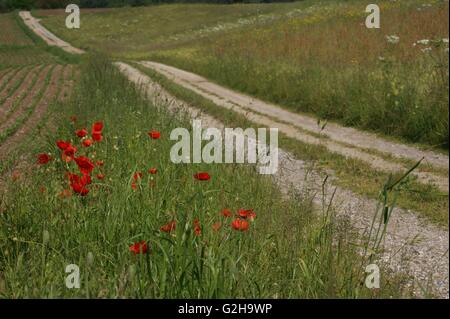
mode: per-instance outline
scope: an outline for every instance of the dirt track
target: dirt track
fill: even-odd
[[[305,143],[324,146],[330,151],[344,156],[348,158],[354,158],[365,162],[372,167],[381,171],[392,172],[406,171],[407,167],[377,155],[369,153],[364,150],[369,148],[381,153],[400,158],[404,158],[417,161],[424,157],[425,161],[437,167],[448,169],[449,161],[448,156],[430,151],[424,151],[410,146],[389,141],[378,137],[373,134],[346,127],[333,123],[328,123],[321,133],[329,139],[318,138],[314,133],[319,133],[317,120],[311,117],[294,113],[279,107],[228,89],[211,82],[204,78],[192,73],[159,63],[145,61],[140,64],[162,74],[174,82],[212,101],[217,105],[244,115],[252,121],[270,127],[276,127],[288,136]],[[413,172],[420,182],[434,184],[444,192],[448,192],[449,186],[448,176],[441,176],[427,172]]]
[[[38,19],[34,18],[29,11],[22,11],[18,13],[28,27],[45,41],[48,45],[53,46],[57,46],[69,53],[76,54],[82,54],[86,52],[74,47],[57,37],[52,33],[45,28],[40,24]]]

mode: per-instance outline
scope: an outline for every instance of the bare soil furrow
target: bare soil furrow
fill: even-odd
[[[0,81],[0,92],[4,91],[3,90],[3,88],[9,80],[12,75],[18,70],[15,69],[6,69],[2,74]]]
[[[10,136],[0,145],[0,161],[3,158],[27,136],[34,128],[45,113],[49,104],[52,101],[56,99],[57,94],[58,82],[60,81],[63,67],[61,65],[57,65],[53,70],[51,75],[50,82],[30,117],[26,119],[23,125]]]
[[[19,81],[28,70],[28,68],[26,67],[19,70],[13,75],[9,78],[7,83],[4,87],[0,93],[0,101],[1,101],[8,97],[8,95],[12,93],[11,90],[13,90],[15,85],[17,85],[17,81]]]
[[[61,90],[59,93],[58,100],[63,101],[61,102],[67,101],[70,97],[70,93],[72,92],[72,88],[75,82],[76,77],[78,73],[73,65],[67,65],[64,70],[63,79],[64,77],[64,82]]]
[[[5,76],[6,76],[11,72],[13,71],[9,68],[7,68],[0,71],[0,87],[1,87],[3,80],[4,82]]]
[[[9,127],[19,118],[20,118],[27,109],[32,106],[33,102],[38,95],[40,91],[41,91],[45,84],[45,79],[48,73],[52,66],[49,65],[43,68],[38,75],[37,80],[35,84],[27,93],[27,94],[18,107],[17,106],[16,112],[11,115],[6,122],[0,124],[0,133]]]
[[[29,92],[33,84],[33,82],[40,67],[36,67],[32,69],[26,76],[24,80],[11,96],[8,97],[0,107],[0,124],[4,122],[7,118],[11,111],[14,105],[18,101]]]

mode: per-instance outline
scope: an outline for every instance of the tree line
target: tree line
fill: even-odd
[[[140,6],[165,3],[221,3],[225,4],[240,3],[258,3],[281,2],[290,2],[294,0],[0,0],[0,11],[3,12],[19,9],[48,9],[63,8],[69,4],[73,3],[78,5],[82,8],[100,8],[111,7],[134,6]]]

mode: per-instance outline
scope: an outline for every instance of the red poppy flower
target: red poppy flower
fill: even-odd
[[[64,149],[62,156],[62,160],[68,163],[74,159],[74,156],[77,150],[77,148],[72,146],[69,144],[66,149]]]
[[[90,176],[89,175],[85,175],[83,174],[79,179],[81,184],[82,183],[84,185],[88,185],[92,183],[92,180]]]
[[[232,228],[239,231],[247,231],[249,227],[249,222],[244,219],[236,218],[231,224]]]
[[[101,122],[95,122],[92,126],[92,133],[101,133],[103,128],[103,123]]]
[[[94,165],[89,158],[88,158],[84,156],[80,156],[75,158],[75,162],[76,162],[82,174],[87,175],[91,173],[95,166]]]
[[[96,175],[96,178],[99,180],[103,180],[105,176],[105,175],[100,173]]]
[[[137,189],[137,186],[135,182],[132,182],[131,186],[133,190]]]
[[[82,130],[78,130],[75,132],[77,136],[81,138],[86,136],[88,133],[86,129],[80,129]]]
[[[135,243],[129,247],[129,250],[135,254],[136,255],[142,253],[142,254],[146,254],[147,252],[147,245],[146,241],[143,240],[143,241]]]
[[[201,234],[201,229],[200,224],[198,219],[197,218],[193,220],[194,228],[194,233],[196,236],[200,236]]]
[[[253,208],[246,210],[242,209],[238,210],[237,215],[243,218],[248,218],[246,219],[252,220],[256,217],[256,213],[252,210],[254,209]]]
[[[96,122],[92,125],[92,129],[91,131],[92,135],[92,139],[97,142],[101,141],[102,139],[102,135],[103,123],[101,122]]]
[[[150,168],[148,171],[148,173],[153,174],[157,174],[158,170],[155,168]]]
[[[136,182],[137,180],[142,178],[143,177],[143,173],[141,172],[136,172],[135,174],[134,172],[133,178]]]
[[[48,163],[51,159],[51,156],[47,155],[49,154],[43,153],[42,154],[38,154],[38,158],[37,160],[38,164],[44,165]]]
[[[153,139],[159,139],[161,137],[161,133],[157,131],[151,131],[147,133],[149,134],[148,135]]]
[[[222,213],[223,216],[227,217],[231,217],[233,216],[232,212],[227,209],[223,209],[221,213]]]
[[[92,145],[92,140],[88,139],[84,139],[86,140],[83,140],[83,145],[86,147],[88,147]]]
[[[79,195],[84,196],[89,193],[89,189],[86,188],[86,185],[90,184],[91,180],[90,176],[86,175],[84,175],[80,178],[77,174],[71,174],[69,177],[70,182],[70,186],[73,190],[76,193],[81,194]]]
[[[220,222],[217,222],[212,225],[213,230],[217,232],[219,229],[220,231],[220,229],[222,225]]]
[[[92,133],[92,139],[97,142],[103,141],[102,140],[102,134],[100,133]]]
[[[71,145],[69,144],[71,143],[67,142],[61,140],[58,140],[56,143],[58,147],[60,150],[64,150],[68,148]]]
[[[96,165],[99,166],[103,166],[104,165],[104,161],[100,160],[96,162]]]
[[[160,230],[166,232],[170,232],[176,229],[176,223],[175,221],[171,221],[171,222],[161,227]]]
[[[194,175],[193,175],[195,179],[203,181],[209,180],[211,178],[209,174],[205,172],[200,172],[202,173],[198,173]]]

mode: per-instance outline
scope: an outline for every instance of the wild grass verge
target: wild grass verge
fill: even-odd
[[[330,169],[335,173],[336,178],[335,182],[339,185],[362,195],[377,199],[385,181],[389,178],[389,174],[369,168],[365,163],[355,159],[349,159],[335,153],[330,152],[322,146],[310,145],[288,137],[280,133],[279,146],[291,152],[299,158],[311,162],[313,167],[324,172]],[[397,205],[404,208],[413,210],[436,224],[448,227],[448,209],[449,205],[448,194],[439,191],[436,187],[419,183],[412,177],[407,177],[398,189]],[[259,127],[242,116],[224,109],[197,94],[174,83],[159,73],[135,63],[133,65],[156,81],[173,95],[217,118],[230,127]],[[416,163],[407,163],[409,168]],[[399,176],[403,173],[398,171]]]
[[[153,105],[103,57],[93,57],[83,65],[82,75],[70,102],[59,108],[57,132],[49,138],[45,148],[40,150],[51,156],[51,160],[21,178],[9,182],[1,196],[0,213],[0,296],[9,298],[32,297],[71,297],[204,298],[208,297],[341,298],[404,296],[410,292],[404,289],[401,277],[392,276],[383,268],[382,289],[369,290],[364,285],[366,259],[359,253],[365,246],[364,240],[359,240],[351,228],[335,219],[331,206],[325,204],[321,215],[313,212],[310,193],[292,193],[288,198],[281,194],[270,179],[257,174],[253,167],[240,165],[173,164],[168,157],[173,142],[168,139],[172,129],[178,127],[190,128],[191,123],[185,118],[174,117],[165,110],[164,105]],[[61,161],[61,152],[54,143],[61,139],[77,147],[76,157],[84,155],[94,164],[91,184],[85,185],[89,192],[82,197],[70,187],[67,172],[79,174],[76,163]],[[103,121],[102,140],[85,148],[74,130],[90,128],[95,121]],[[234,215],[239,209],[251,209],[257,214],[253,221],[248,220],[248,231],[236,231],[231,225],[233,220],[245,218]],[[66,289],[66,267],[69,263],[79,265],[81,277],[80,289]],[[199,172],[208,172],[211,180],[199,181],[192,176]],[[162,136],[158,139],[149,138],[148,131],[158,131]]]

